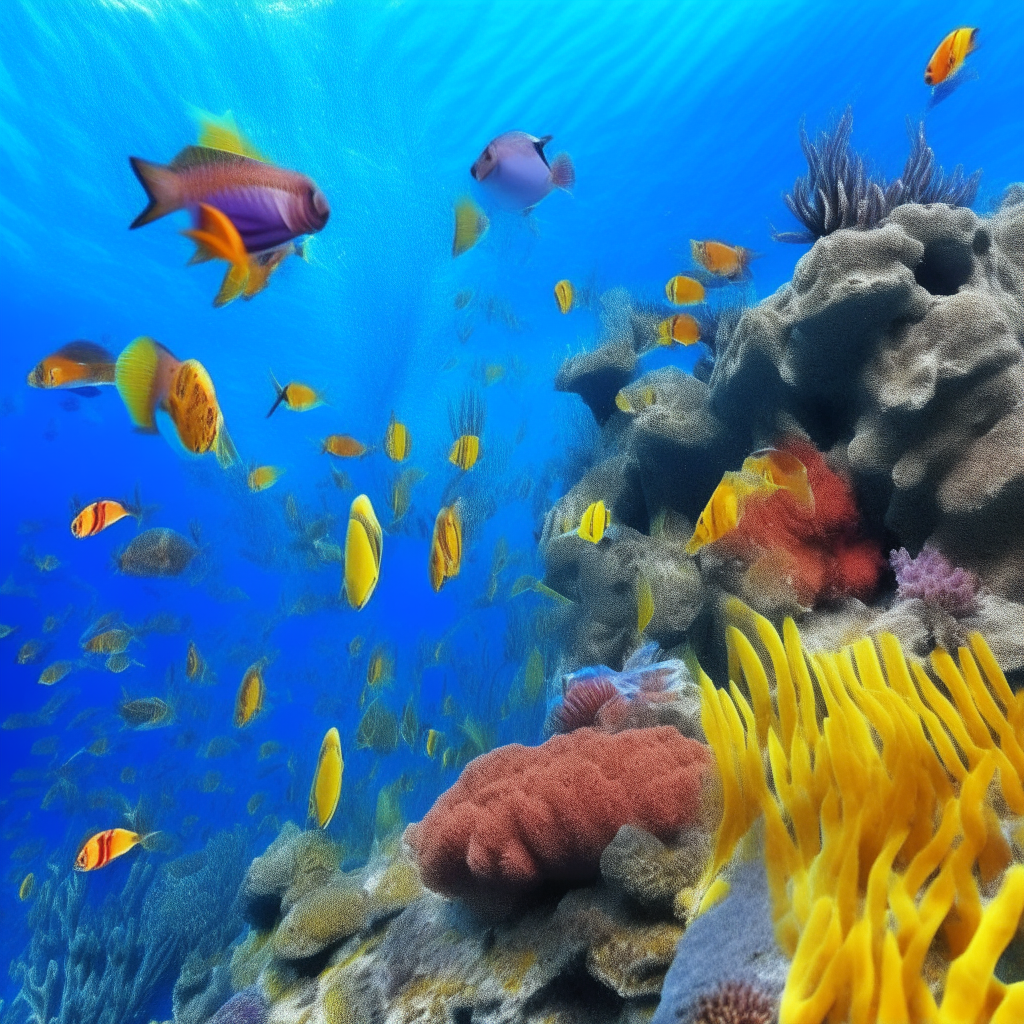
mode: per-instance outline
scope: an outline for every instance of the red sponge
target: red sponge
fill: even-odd
[[[582,882],[598,877],[600,856],[622,825],[630,824],[644,829],[664,841],[671,841],[681,828],[698,821],[704,777],[715,770],[713,755],[703,743],[684,737],[672,727],[629,730],[611,735],[587,727],[551,738],[537,748],[511,744],[480,756],[468,764],[453,787],[443,794],[421,822],[410,826],[405,835],[416,854],[424,884],[442,894],[492,906],[549,881]]]

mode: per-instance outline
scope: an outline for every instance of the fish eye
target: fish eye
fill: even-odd
[[[312,186],[309,191],[309,201],[314,210],[319,214],[326,217],[330,211],[329,205],[322,191]]]

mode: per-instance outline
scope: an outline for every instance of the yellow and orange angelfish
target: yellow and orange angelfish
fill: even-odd
[[[282,403],[290,410],[298,412],[308,411],[324,404],[324,399],[317,391],[308,385],[296,381],[292,381],[283,386],[279,384],[271,371],[270,378],[276,394],[274,403],[267,414],[268,419]]]
[[[665,288],[666,297],[673,305],[681,305],[697,303],[704,301],[705,295],[705,290],[701,282],[690,277],[682,275],[676,275],[667,282]]]
[[[141,834],[122,828],[113,828],[95,834],[87,840],[78,853],[74,866],[77,871],[90,871],[103,868],[113,860],[127,853],[139,845],[145,845],[156,833]]]
[[[136,504],[109,499],[101,499],[93,502],[78,511],[70,525],[71,534],[78,539],[95,536],[108,527],[130,516],[140,522],[144,513],[136,497]]]
[[[90,341],[78,340],[65,345],[39,362],[27,376],[27,383],[33,387],[45,389],[83,389],[90,393],[97,385],[114,383],[114,356],[103,347]]]
[[[179,361],[166,347],[144,335],[134,340],[118,356],[115,369],[115,384],[136,428],[142,433],[157,433],[156,414],[158,410],[168,414],[175,428],[178,439],[188,452],[199,455],[214,451],[220,465],[225,468],[237,462],[237,453],[226,429],[212,380],[203,365],[194,359]]]
[[[977,47],[978,28],[962,27],[954,30],[944,37],[930,58],[924,73],[925,85],[936,86],[941,84],[959,73],[966,59]]]
[[[350,606],[357,611],[363,609],[372,595],[379,579],[382,554],[383,533],[370,500],[365,494],[361,494],[352,502],[346,535],[345,550],[344,579],[343,588]]]
[[[749,263],[760,255],[751,250],[740,246],[729,245],[720,241],[708,240],[704,241],[690,240],[692,262],[714,277],[719,277],[729,281],[739,281],[749,277]]]
[[[699,322],[692,316],[688,314],[677,314],[661,321],[658,325],[658,335],[657,342],[659,346],[669,347],[674,344],[689,346],[699,341],[701,337],[701,330]]]
[[[461,564],[463,545],[463,534],[461,502],[457,500],[454,504],[442,508],[435,519],[428,562],[428,571],[432,589],[436,592],[440,591],[445,581],[458,575],[461,569]]]

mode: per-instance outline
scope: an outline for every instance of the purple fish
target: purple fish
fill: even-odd
[[[246,156],[201,146],[187,146],[166,166],[130,157],[131,166],[147,193],[149,204],[130,226],[133,230],[179,209],[188,209],[195,220],[200,202],[222,211],[232,222],[250,253],[259,252],[282,245],[300,236],[320,231],[329,219],[330,208],[325,196],[309,177]]]
[[[550,165],[544,152],[544,146],[552,139],[550,135],[538,138],[523,132],[514,131],[503,134],[492,140],[469,170],[475,181],[488,183],[508,201],[517,207],[529,210],[556,187],[570,192],[575,183],[575,171],[570,157],[565,153],[558,154]]]

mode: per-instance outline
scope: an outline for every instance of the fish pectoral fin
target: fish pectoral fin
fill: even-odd
[[[248,263],[233,263],[229,268],[225,276],[220,289],[213,302],[214,306],[218,308],[234,300],[245,290],[250,275]]]

